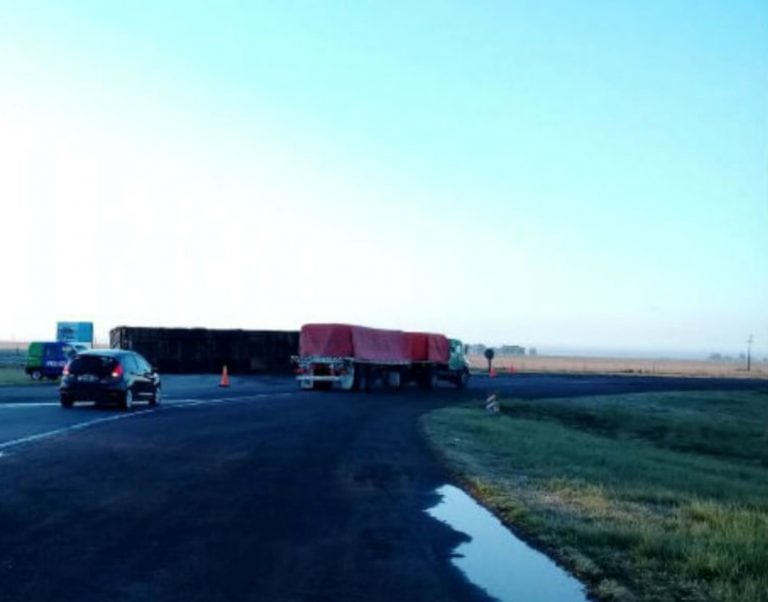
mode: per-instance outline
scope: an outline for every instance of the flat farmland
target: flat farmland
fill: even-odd
[[[493,359],[493,366],[498,372],[529,373],[596,374],[617,374],[663,376],[682,376],[712,378],[768,378],[768,362],[752,360],[751,371],[746,371],[746,361],[685,360],[671,359],[646,359],[590,357],[542,356],[519,356],[517,357],[498,357]],[[469,359],[471,367],[476,370],[487,370],[488,362],[483,356],[471,355]]]

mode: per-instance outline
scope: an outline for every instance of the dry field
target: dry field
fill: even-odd
[[[768,378],[768,362],[754,360],[748,373],[744,362],[736,361],[684,360],[581,357],[549,356],[541,356],[499,357],[494,359],[493,366],[499,372],[511,372],[530,373],[563,373],[652,375],[712,377],[757,378]],[[0,351],[18,351],[26,357],[28,342],[0,341]],[[487,361],[483,356],[469,355],[470,367],[479,370],[487,370]]]
[[[540,356],[522,356],[514,357],[494,358],[493,365],[497,372],[542,373],[616,374],[670,376],[749,378],[768,378],[768,363],[754,360],[748,373],[744,362],[726,361],[612,358]],[[469,356],[471,368],[486,370],[488,365],[487,360],[481,356]]]
[[[18,350],[21,354],[26,354],[30,342],[22,341],[6,341],[0,340],[0,351],[14,351]],[[97,348],[109,348],[108,344],[97,341],[94,347]],[[53,339],[45,339],[46,341],[51,340],[55,340]]]
[[[18,349],[21,353],[26,353],[29,343],[27,342],[8,341],[4,341],[0,340],[0,350],[14,350]]]

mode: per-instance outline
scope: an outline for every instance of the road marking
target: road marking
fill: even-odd
[[[210,402],[219,403],[229,401],[246,401],[254,398],[292,396],[296,392],[281,392],[279,393],[259,393],[251,395],[246,395],[227,397],[222,397],[208,400],[196,398],[182,398],[178,399],[169,397],[164,397],[165,405],[170,406],[177,404],[189,404],[193,403],[197,405],[201,402]],[[55,400],[50,402],[0,402],[0,410],[5,409],[44,407],[58,407],[61,403]]]
[[[9,403],[0,403],[0,409],[7,408],[34,407],[59,406],[59,402],[11,402]]]
[[[4,442],[0,442],[0,458],[6,455],[2,450],[88,428],[96,425],[153,413],[168,409],[191,407],[213,404],[235,403],[271,397],[281,397],[293,395],[294,393],[262,393],[246,396],[238,396],[209,399],[186,398],[169,400],[164,404],[146,409],[86,421]],[[43,402],[0,404],[0,407],[51,406],[58,406],[60,403]]]
[[[97,424],[110,422],[146,414],[156,411],[153,409],[132,412],[129,414],[121,414],[103,418],[100,418],[84,422],[75,424],[45,432],[39,433],[0,443],[0,450],[31,442],[49,438],[61,434],[84,429]]]
[[[7,408],[15,409],[20,408],[49,407],[56,407],[60,406],[60,402],[10,402],[4,403],[0,402],[0,410]],[[189,403],[193,401],[200,401],[196,399],[175,399],[166,397],[165,400],[169,406],[178,403]],[[86,401],[82,403],[94,403],[92,402]]]

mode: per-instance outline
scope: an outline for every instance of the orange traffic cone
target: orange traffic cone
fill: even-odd
[[[226,365],[224,365],[222,369],[222,373],[221,378],[219,385],[221,387],[229,387],[230,382],[229,384],[228,370]]]

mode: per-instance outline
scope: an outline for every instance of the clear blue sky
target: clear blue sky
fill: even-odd
[[[101,338],[116,324],[294,329],[307,321],[348,321],[386,327],[436,330],[488,344],[513,343],[547,349],[583,348],[740,353],[753,333],[756,353],[768,355],[768,4],[762,1],[708,2],[169,2],[0,2],[0,129],[0,230],[7,259],[0,315],[0,339],[49,338],[57,320],[93,320]]]

